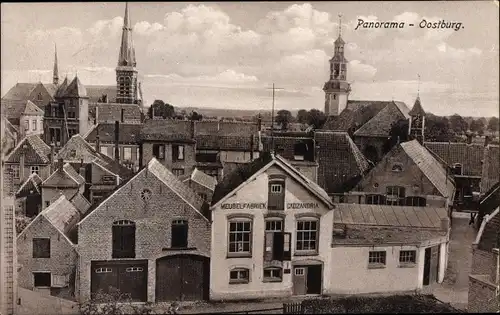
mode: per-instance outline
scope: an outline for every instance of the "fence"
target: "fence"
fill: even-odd
[[[283,306],[283,314],[303,314],[302,302],[295,302],[293,303],[284,303]]]

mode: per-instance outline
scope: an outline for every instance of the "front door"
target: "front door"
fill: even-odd
[[[312,265],[307,267],[307,280],[306,282],[307,294],[321,294],[322,282],[322,266],[320,265]]]
[[[310,265],[308,266],[295,266],[293,276],[293,294],[296,295],[317,294],[321,294],[322,282],[322,265]]]
[[[307,291],[306,289],[306,285],[307,267],[305,266],[296,266],[294,267],[293,280],[293,294],[296,295],[305,295]]]
[[[425,251],[424,266],[423,285],[429,285],[430,283],[431,255],[431,248],[426,248]]]

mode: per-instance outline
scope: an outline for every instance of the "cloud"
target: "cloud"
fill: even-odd
[[[253,83],[258,82],[258,78],[256,76],[248,75],[241,73],[235,71],[231,69],[228,69],[224,71],[212,76],[205,75],[197,76],[182,76],[178,74],[174,73],[168,74],[151,74],[145,75],[145,78],[158,80],[155,84],[170,84],[191,85],[189,84],[202,85],[215,86],[219,85],[221,86],[234,85],[249,84]]]
[[[110,35],[115,36],[121,33],[123,25],[123,17],[118,16],[110,20],[99,20],[94,23],[87,31],[93,36],[101,36]]]
[[[371,80],[375,75],[377,71],[378,70],[374,67],[370,65],[361,63],[359,60],[354,60],[349,62],[348,69],[348,77],[352,78],[352,80],[360,81],[364,81]]]
[[[164,29],[164,26],[161,24],[156,22],[151,24],[149,22],[145,21],[141,21],[141,22],[136,23],[133,29],[133,31],[140,35],[144,36],[148,36],[153,34]]]
[[[478,49],[477,47],[473,47],[466,49],[461,49],[455,48],[443,42],[442,42],[438,45],[437,46],[437,50],[441,53],[447,54],[445,55],[454,59],[461,59],[468,58],[476,56],[480,56],[482,54],[482,50]]]

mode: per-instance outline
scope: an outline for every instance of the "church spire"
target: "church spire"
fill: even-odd
[[[122,30],[121,46],[120,49],[118,62],[118,66],[125,66],[136,67],[135,52],[133,45],[132,36],[132,30],[129,13],[128,7],[128,3],[126,3],[125,11],[124,16],[124,22]]]
[[[58,66],[57,51],[57,47],[55,43],[55,57],[54,61],[53,76],[53,83],[54,85],[58,85],[59,81],[58,70]]]

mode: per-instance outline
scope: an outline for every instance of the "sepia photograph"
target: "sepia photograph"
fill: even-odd
[[[343,1],[47,2],[1,2],[0,7],[1,170],[0,175],[0,315],[238,314],[500,313],[500,176],[499,1],[451,1]]]

